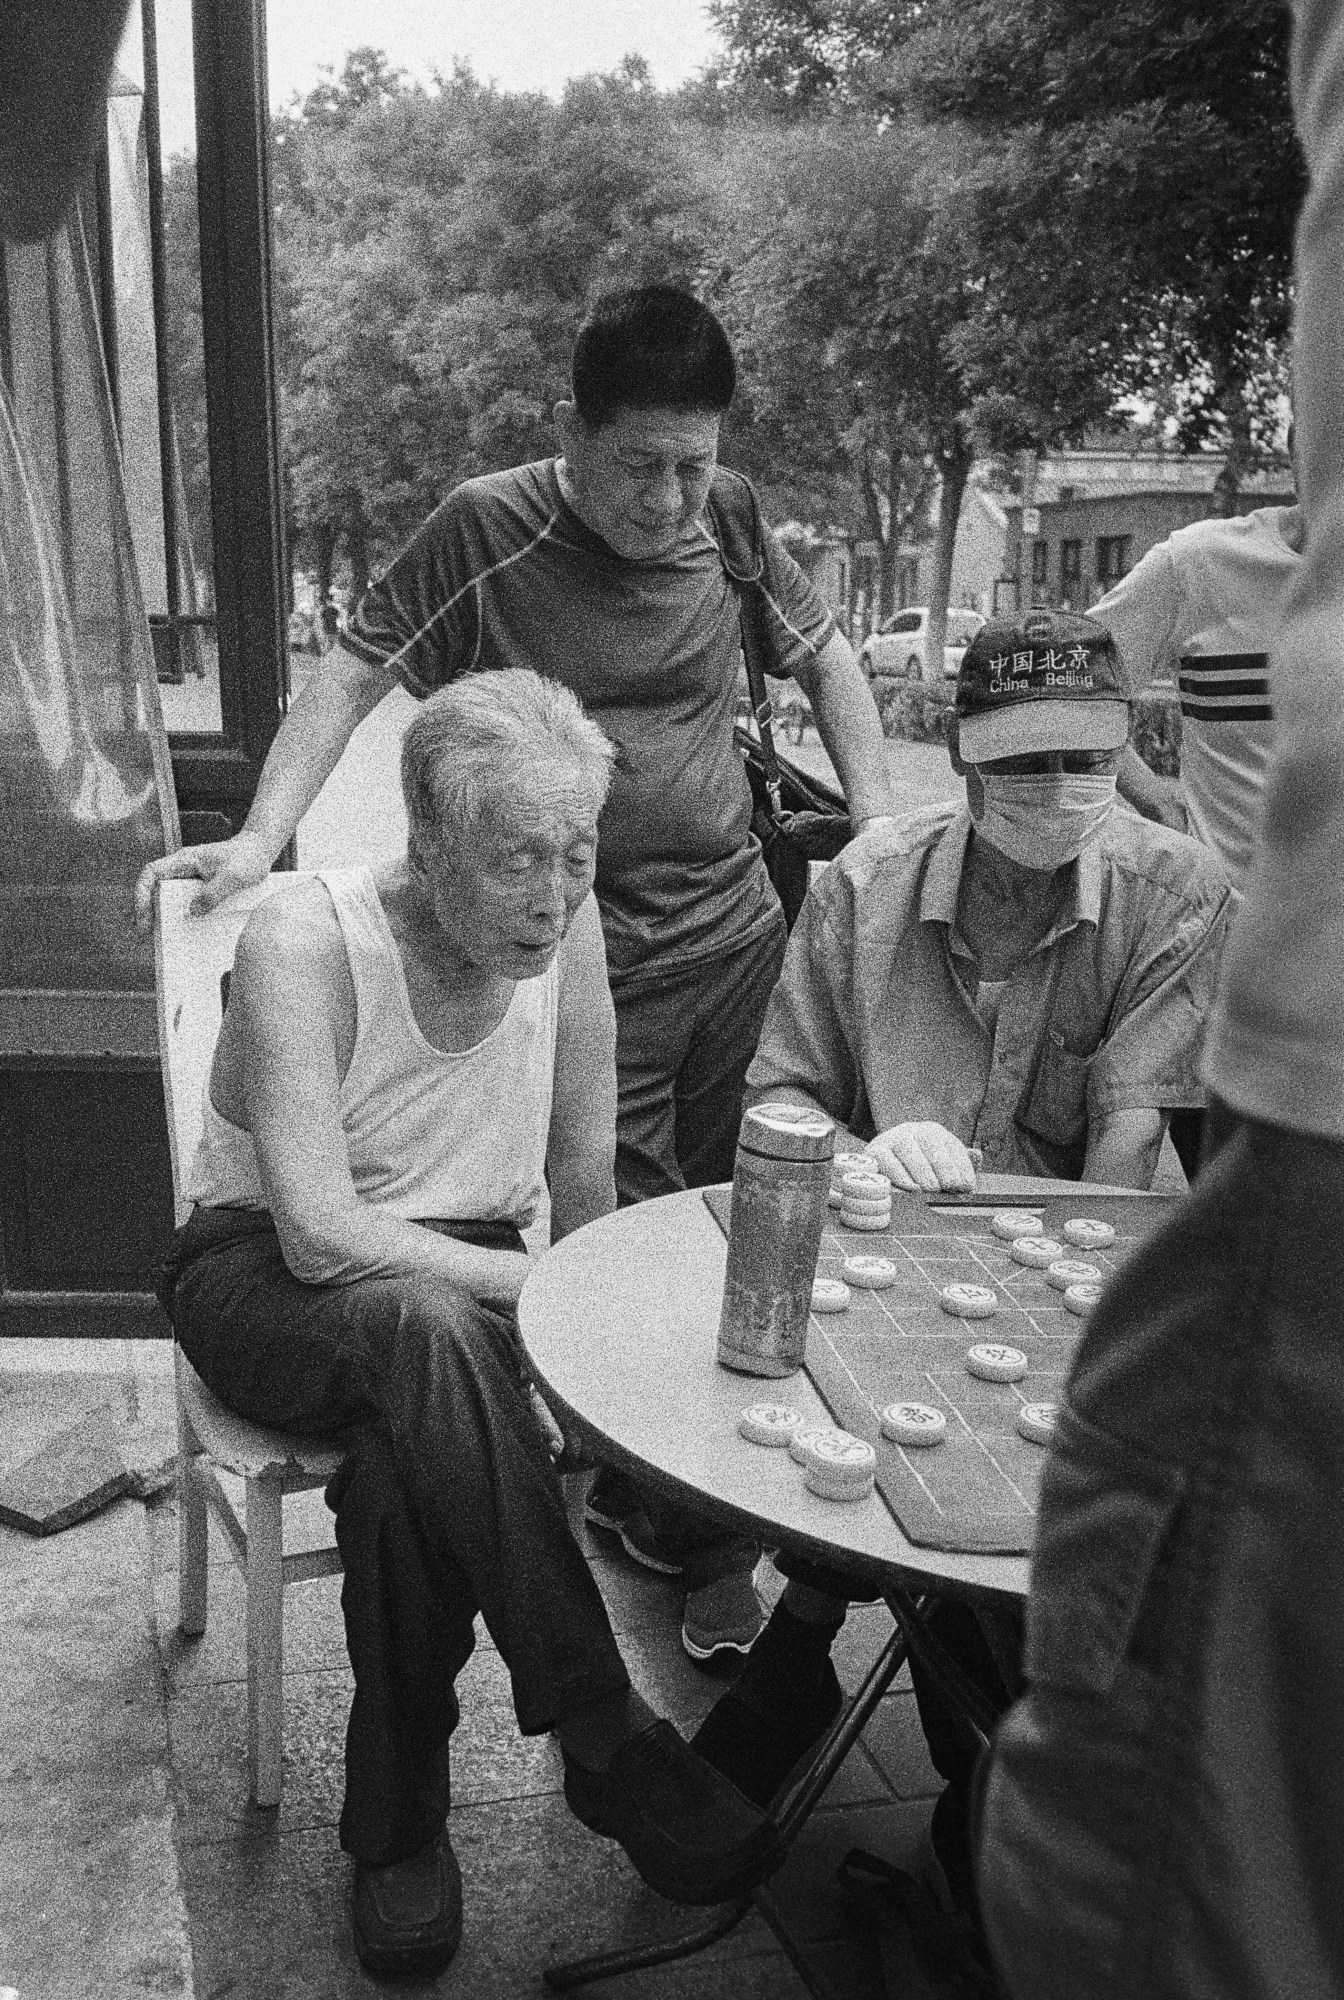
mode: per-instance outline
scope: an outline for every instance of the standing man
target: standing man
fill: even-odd
[[[751,827],[750,788],[733,742],[743,591],[762,593],[775,673],[801,685],[859,827],[892,811],[884,744],[873,700],[851,651],[819,595],[761,521],[747,481],[716,468],[720,421],[735,392],[735,359],[720,321],[688,292],[657,284],[601,297],[576,336],[570,397],[554,409],[563,456],[471,480],[451,493],[356,606],[344,636],[293,704],[276,737],[243,832],[226,843],[184,850],[146,868],[137,890],[144,922],[155,877],[200,875],[202,908],[263,877],[338,760],[355,727],[398,682],[421,698],[467,672],[525,666],[568,685],[618,748],[614,780],[601,818],[596,883],[617,1020],[617,1192],[623,1204],[731,1176],[744,1075],[783,956],[786,928]],[[603,1476],[590,1499],[590,1518],[619,1533],[629,1552],[685,1579],[688,1595],[682,1639],[696,1659],[750,1647],[761,1625],[750,1546],[648,1506],[625,1484]]]
[[[1195,835],[1218,854],[1239,896],[1248,868],[1273,741],[1273,712],[1267,671],[1290,591],[1300,570],[1304,528],[1300,506],[1259,509],[1246,516],[1204,519],[1176,532],[1149,552],[1088,614],[1115,637],[1134,692],[1161,675],[1177,679],[1182,721],[1181,771],[1177,779],[1159,777],[1129,747],[1120,767],[1117,789],[1146,817]]]
[[[1119,793],[1145,817],[1198,838],[1220,857],[1238,903],[1250,860],[1275,733],[1268,664],[1300,566],[1305,523],[1297,503],[1230,518],[1210,518],[1180,530],[1152,549],[1093,609],[1090,615],[1116,638],[1134,693],[1160,675],[1177,680],[1182,726],[1180,777],[1167,779],[1152,772],[1131,744],[1124,752],[1117,779]],[[1204,1112],[1186,1109],[1172,1113],[1171,1138],[1188,1177],[1194,1179],[1202,1152]]]
[[[1224,963],[1204,1064],[1217,1147],[1177,1216],[1127,1263],[1085,1330],[1044,1474],[1027,1619],[1027,1693],[999,1729],[984,1797],[980,1883],[984,1920],[1013,2000],[1195,2000],[1195,1996],[1333,1996],[1344,1992],[1344,1708],[1338,1684],[1344,1645],[1344,1262],[1344,430],[1344,13],[1335,0],[1296,0],[1291,70],[1294,110],[1311,180],[1296,243],[1295,382],[1297,474],[1306,531],[1300,570],[1271,653],[1277,732],[1258,840]]]

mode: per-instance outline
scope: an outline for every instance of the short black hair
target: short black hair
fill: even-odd
[[[576,337],[571,373],[573,399],[583,420],[594,430],[609,422],[622,408],[723,412],[730,406],[736,385],[736,364],[727,334],[715,314],[691,293],[665,283],[616,289],[600,295],[587,314]]]

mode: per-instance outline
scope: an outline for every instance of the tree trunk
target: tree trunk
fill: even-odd
[[[881,546],[881,617],[885,619],[896,609],[896,586],[902,518],[901,508],[902,466],[899,454],[889,450],[886,499],[887,530]]]
[[[938,452],[938,467],[940,476],[939,517],[934,549],[934,568],[928,603],[927,634],[924,651],[924,677],[936,684],[941,682],[948,602],[951,588],[954,548],[964,492],[973,460],[971,451],[959,436],[952,445]]]
[[[336,530],[332,523],[323,521],[312,532],[316,574],[316,592],[319,611],[328,601],[332,591]]]
[[[1213,368],[1216,400],[1229,428],[1229,447],[1224,465],[1214,485],[1212,511],[1215,516],[1229,518],[1237,514],[1240,484],[1253,459],[1249,415],[1246,405],[1244,372],[1232,355],[1225,353],[1214,357]]]
[[[352,608],[364,594],[369,582],[369,558],[367,525],[362,506],[356,499],[347,512],[345,524],[345,536],[350,572],[350,603]]]
[[[878,568],[876,594],[866,609],[867,631],[858,635],[860,642],[867,632],[876,630],[890,609],[891,587],[889,569],[890,522],[884,523],[871,458],[865,450],[861,482],[861,491],[868,528],[868,538],[878,548]]]

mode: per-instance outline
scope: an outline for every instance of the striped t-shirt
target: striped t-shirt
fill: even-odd
[[[1273,740],[1273,707],[1267,669],[1287,595],[1302,560],[1293,545],[1300,519],[1297,508],[1280,507],[1194,523],[1151,550],[1089,614],[1114,635],[1132,688],[1168,674],[1177,684],[1182,718],[1181,781],[1192,831],[1220,854],[1234,887],[1240,891],[1251,855]]]
[[[542,461],[469,481],[448,497],[356,605],[343,640],[360,658],[394,666],[410,693],[424,696],[469,671],[524,667],[565,683],[618,747],[613,783],[599,825],[596,886],[612,983],[652,978],[734,947],[779,918],[751,822],[751,793],[733,739],[741,642],[739,601],[706,516],[668,555],[648,562],[621,557],[581,520],[562,495],[554,461]],[[761,583],[769,608],[770,672],[787,677],[826,645],[835,621],[809,579],[766,528]],[[745,483],[722,468],[714,475],[716,496]]]

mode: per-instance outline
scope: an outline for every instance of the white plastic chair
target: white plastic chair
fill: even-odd
[[[334,1444],[263,1428],[236,1416],[209,1390],[178,1347],[174,1349],[179,1450],[179,1599],[181,1630],[198,1636],[206,1627],[208,1586],[208,1513],[213,1513],[245,1578],[247,1606],[248,1759],[252,1795],[257,1806],[276,1807],[281,1796],[283,1723],[283,1592],[286,1586],[343,1569],[336,1546],[287,1555],[283,1551],[283,1495],[324,1486],[342,1461],[342,1449]],[[155,951],[159,1043],[169,1131],[176,1219],[180,1226],[191,1210],[182,1189],[201,1136],[203,1096],[223,1012],[222,985],[248,914],[268,895],[283,893],[301,877],[279,873],[204,918],[187,915],[199,885],[193,881],[164,881],[156,896]],[[240,1517],[215,1470],[225,1469],[245,1481],[245,1511]]]

